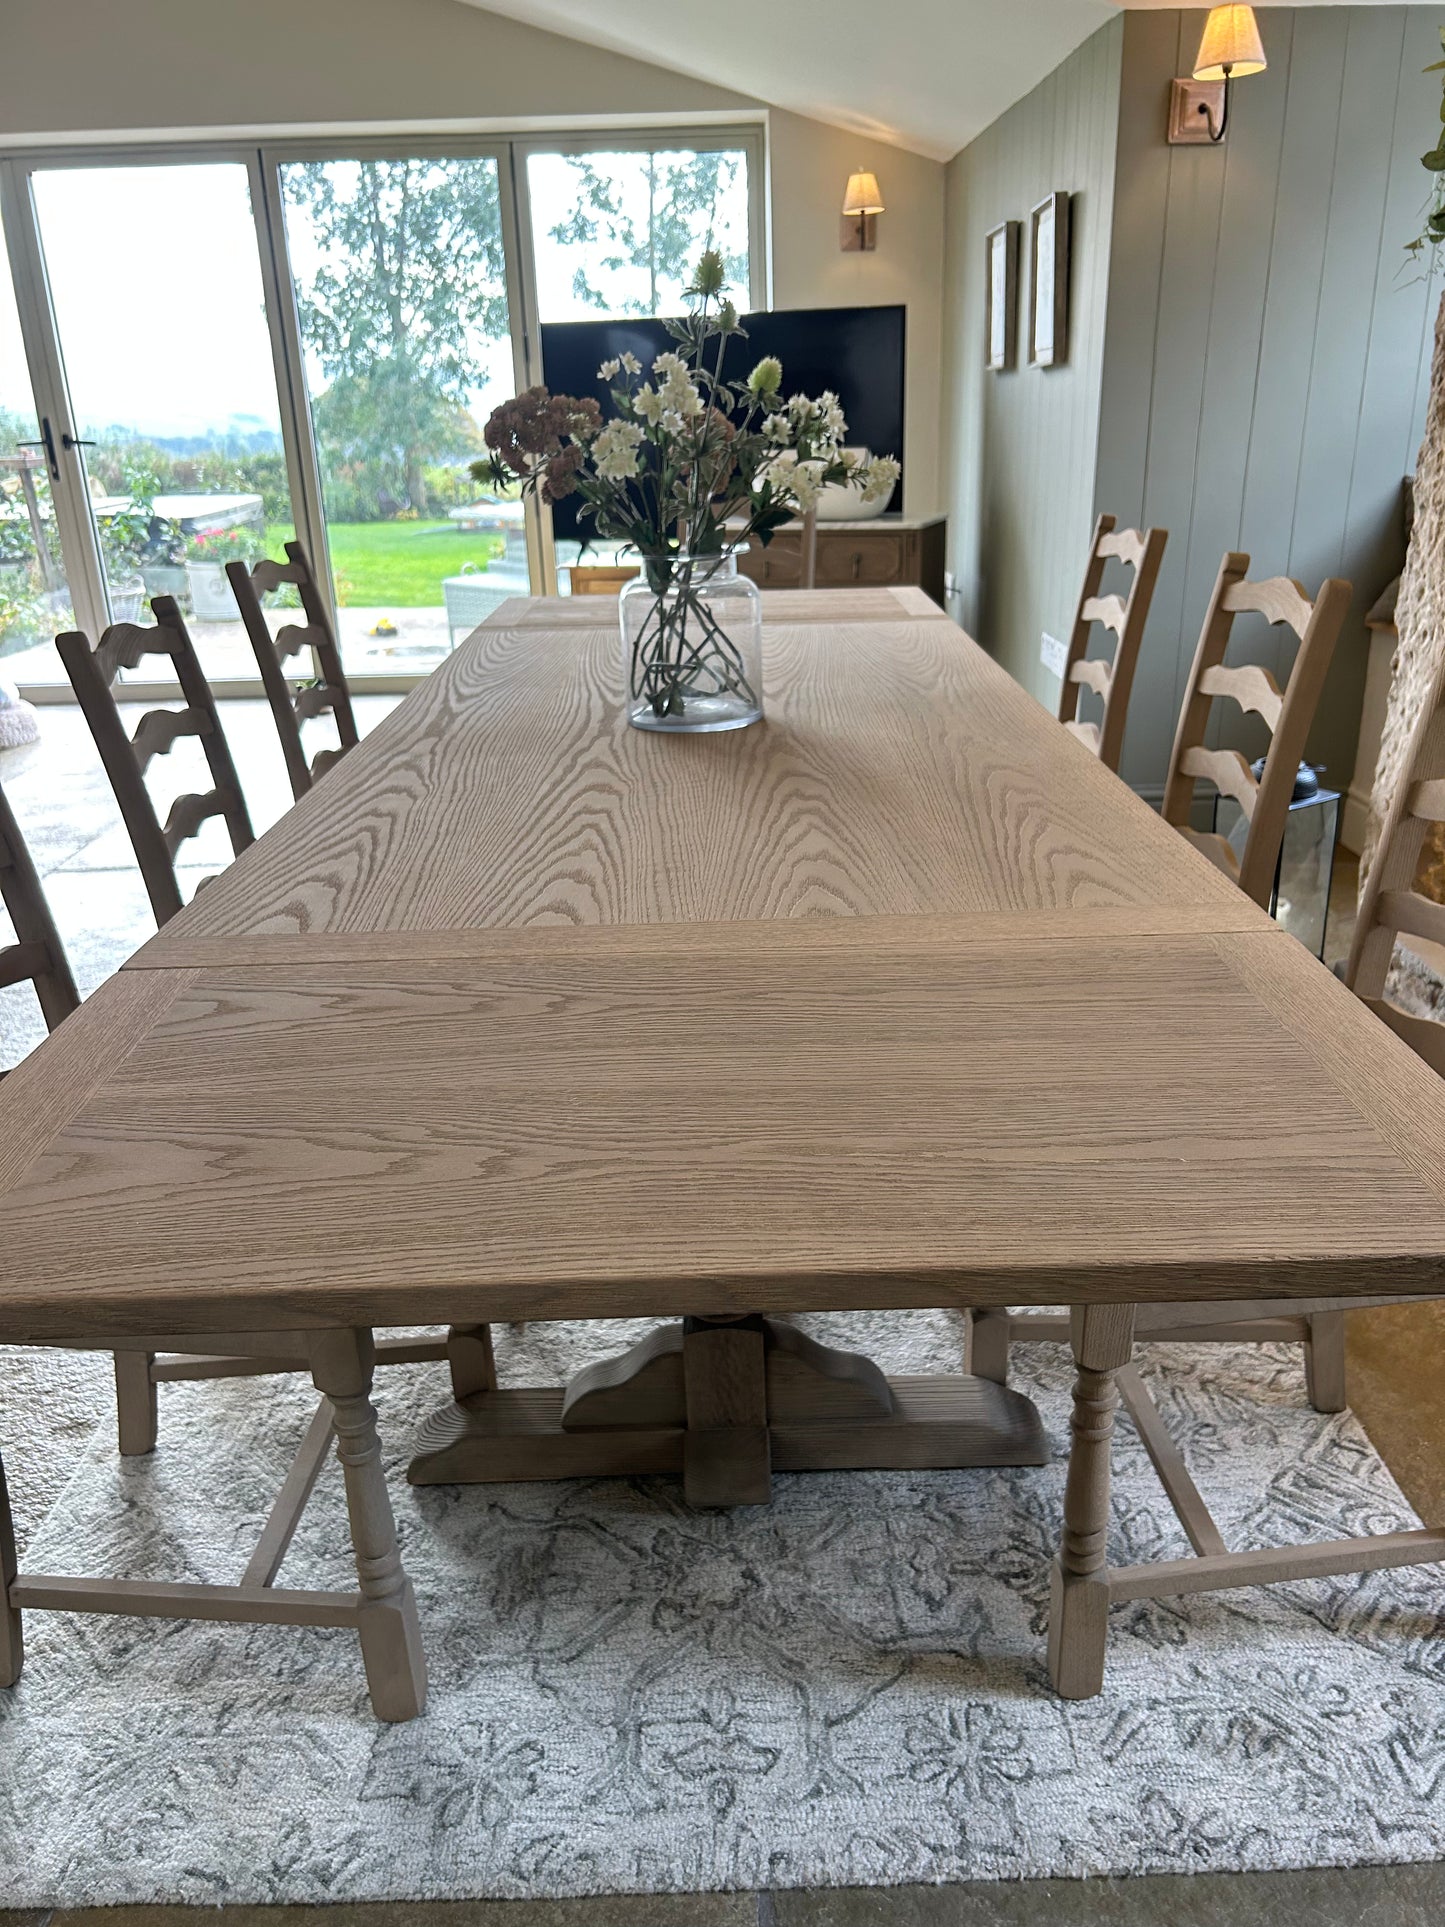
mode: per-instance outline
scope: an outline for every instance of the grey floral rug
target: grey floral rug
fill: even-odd
[[[1439,1567],[1116,1608],[1105,1695],[1068,1705],[1050,1693],[1043,1666],[1048,1564],[1059,1532],[1068,1375],[1060,1349],[1020,1347],[1016,1381],[1040,1401],[1057,1455],[1043,1470],[779,1477],[773,1505],[726,1515],[691,1514],[667,1480],[410,1490],[403,1470],[418,1424],[444,1394],[440,1366],[394,1368],[379,1377],[379,1402],[407,1564],[417,1586],[432,1678],[427,1714],[404,1727],[373,1722],[350,1634],[30,1614],[25,1679],[0,1701],[0,1892],[9,1906],[503,1897],[1238,1869],[1433,1859],[1445,1852],[1445,1664]],[[238,1574],[310,1409],[297,1378],[163,1386],[161,1450],[148,1462],[116,1460],[104,1364],[15,1351],[1,1355],[0,1447],[72,1467],[65,1489],[16,1480],[28,1568],[210,1580]],[[1147,1374],[1231,1543],[1240,1547],[1417,1523],[1354,1420],[1311,1413],[1296,1351],[1171,1347],[1144,1353]],[[1120,1417],[1111,1554],[1130,1561],[1188,1552],[1128,1420]],[[959,1365],[956,1321],[932,1314],[800,1321],[906,1369]],[[589,1325],[500,1332],[504,1378],[544,1383],[635,1336],[639,1327]],[[339,1476],[330,1465],[281,1576],[290,1585],[348,1583]]]

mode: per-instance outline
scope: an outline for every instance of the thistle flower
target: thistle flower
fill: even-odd
[[[747,385],[750,392],[757,400],[775,396],[780,390],[783,372],[781,363],[777,357],[765,356],[755,366],[748,377]]]
[[[699,258],[692,283],[686,293],[709,299],[719,294],[725,284],[725,269],[721,253],[714,249],[707,249]]]

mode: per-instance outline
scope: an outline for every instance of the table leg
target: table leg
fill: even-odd
[[[719,1507],[768,1503],[771,1497],[771,1466],[763,1318],[756,1316],[722,1321],[690,1316],[684,1323],[683,1362],[686,1420],[684,1443],[684,1495],[690,1506]]]
[[[23,1662],[23,1638],[21,1612],[11,1601],[10,1589],[17,1575],[17,1560],[13,1524],[3,1463],[0,1459],[0,1687],[12,1686],[20,1679]]]
[[[155,1450],[158,1436],[158,1413],[157,1388],[152,1373],[155,1355],[149,1351],[117,1350],[113,1356],[117,1401],[118,1439],[119,1452],[124,1456],[143,1456]]]
[[[1070,1334],[1076,1366],[1071,1424],[1072,1438],[1064,1501],[1064,1523],[1060,1552],[1052,1567],[1047,1669],[1055,1689],[1065,1698],[1082,1699],[1099,1693],[1103,1686],[1110,1592],[1107,1562],[1111,1439],[1119,1395],[1114,1375],[1132,1356],[1134,1306],[1093,1305],[1073,1308]]]
[[[419,1714],[425,1703],[426,1669],[415,1599],[400,1559],[393,1512],[383,1473],[375,1412],[370,1400],[375,1352],[372,1332],[362,1329],[318,1332],[311,1337],[312,1379],[334,1408],[338,1456],[342,1465],[362,1603],[357,1622],[370,1697],[378,1719],[403,1722]]]
[[[485,1324],[450,1327],[447,1336],[447,1356],[454,1399],[459,1402],[480,1392],[497,1391],[497,1378],[490,1326]]]

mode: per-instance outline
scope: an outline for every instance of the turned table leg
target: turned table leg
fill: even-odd
[[[363,1329],[316,1332],[311,1337],[312,1380],[333,1405],[338,1456],[342,1465],[362,1603],[358,1625],[364,1667],[374,1712],[382,1720],[403,1721],[420,1714],[426,1698],[426,1667],[414,1594],[401,1562],[393,1512],[383,1472],[375,1412],[370,1400],[375,1355],[372,1332]]]
[[[17,1560],[13,1524],[3,1463],[0,1459],[0,1687],[12,1686],[20,1679],[23,1662],[22,1614],[10,1601],[10,1588],[17,1575]]]
[[[1111,1438],[1119,1396],[1114,1374],[1131,1356],[1134,1324],[1134,1306],[1075,1306],[1071,1319],[1071,1338],[1076,1367],[1061,1549],[1052,1566],[1048,1653],[1049,1678],[1061,1696],[1072,1699],[1089,1698],[1103,1689],[1110,1591],[1107,1562]]]

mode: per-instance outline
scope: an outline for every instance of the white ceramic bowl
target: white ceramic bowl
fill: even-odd
[[[826,484],[820,491],[817,503],[817,515],[820,522],[871,520],[885,512],[891,492],[865,503],[862,490],[857,484]],[[867,448],[849,447],[844,450],[845,455],[860,460],[869,460],[870,452]]]

